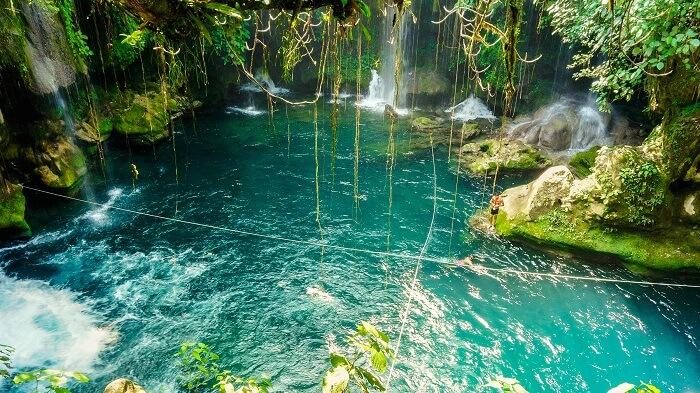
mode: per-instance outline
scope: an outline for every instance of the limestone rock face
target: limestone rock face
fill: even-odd
[[[146,391],[139,385],[128,379],[123,378],[119,378],[109,383],[104,389],[104,393],[146,393]]]
[[[23,238],[31,236],[31,230],[24,217],[25,209],[25,199],[22,193],[22,190],[20,185],[0,181],[0,239],[8,239]]]
[[[503,209],[507,214],[509,218],[524,218],[530,220],[534,220],[555,208],[560,207],[568,196],[574,180],[574,176],[566,166],[556,166],[548,169],[539,177],[531,183],[510,189],[503,193],[503,198],[504,204]]]
[[[19,136],[15,135],[4,151],[5,157],[11,164],[9,170],[15,173],[17,178],[36,184],[48,190],[71,195],[76,193],[79,189],[87,172],[86,161],[82,150],[71,141],[64,133],[62,124],[58,122],[45,122],[32,125],[31,130]]]

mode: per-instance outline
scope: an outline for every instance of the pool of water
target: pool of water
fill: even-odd
[[[360,320],[370,320],[396,338],[417,262],[253,237],[62,200],[46,199],[28,215],[36,236],[29,241],[6,244],[0,248],[0,342],[15,345],[17,367],[46,366],[84,370],[95,377],[95,384],[80,391],[97,391],[112,378],[127,376],[155,392],[175,387],[174,352],[183,340],[205,341],[221,354],[226,366],[243,375],[268,375],[279,392],[316,392],[327,364],[328,341],[337,340]],[[93,170],[85,197],[101,203],[184,220],[302,240],[319,241],[355,248],[418,254],[428,234],[433,206],[433,159],[424,137],[409,134],[403,121],[396,127],[398,157],[389,177],[386,156],[388,127],[381,115],[362,113],[357,190],[355,194],[355,110],[342,108],[337,133],[331,130],[327,106],[320,108],[317,150],[311,108],[279,108],[274,117],[225,110],[178,124],[175,147],[168,142],[142,152],[108,145],[104,181],[100,170]],[[694,392],[700,377],[700,353],[697,341],[700,325],[700,291],[479,274],[426,261],[421,267],[392,386],[396,392],[458,392],[488,390],[480,387],[497,374],[517,378],[531,391],[604,391],[622,382],[652,381],[668,392]],[[534,271],[626,278],[635,277],[622,268],[545,254],[472,230],[466,221],[484,203],[483,178],[461,178],[457,184],[444,147],[435,147],[437,217],[426,254],[437,257],[476,255],[484,265]],[[523,176],[500,179],[501,187],[528,181]],[[132,187],[129,162],[137,164],[141,176]],[[320,228],[317,221],[317,172]]]

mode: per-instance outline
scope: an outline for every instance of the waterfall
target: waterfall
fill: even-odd
[[[608,143],[607,139],[606,125],[600,113],[595,109],[589,106],[579,107],[578,114],[579,120],[578,125],[573,132],[571,140],[570,150],[584,150],[596,145],[603,145]]]
[[[444,111],[447,113],[452,113],[452,119],[463,121],[465,122],[480,118],[491,120],[495,120],[496,118],[492,112],[488,108],[481,100],[473,95],[470,95],[467,99],[453,107]]]
[[[406,107],[407,87],[406,71],[408,68],[410,49],[407,45],[412,42],[409,38],[412,28],[411,18],[407,15],[408,9],[400,16],[396,6],[386,6],[385,11],[381,57],[381,66],[379,70],[372,70],[372,76],[367,95],[360,103],[361,107],[383,111],[387,104],[392,106],[400,113],[407,113],[407,110],[398,110]],[[398,81],[396,76],[398,70]]]
[[[573,152],[587,149],[596,145],[608,145],[610,141],[607,133],[608,121],[595,107],[593,102],[583,102],[572,99],[563,99],[546,107],[541,108],[528,117],[510,125],[508,133],[511,138],[519,139],[526,143],[546,148],[555,151],[568,151]]]

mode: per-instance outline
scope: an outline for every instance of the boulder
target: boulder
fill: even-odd
[[[8,239],[25,238],[31,236],[31,230],[24,217],[25,209],[25,200],[21,186],[3,181],[0,181],[0,239]]]
[[[518,219],[534,220],[556,208],[560,207],[568,196],[575,177],[566,166],[556,166],[548,169],[539,177],[531,183],[510,189],[502,194],[504,203],[503,210],[509,218]]]
[[[448,94],[451,84],[450,80],[445,75],[430,67],[417,69],[414,76],[408,85],[413,87],[415,94],[420,95],[435,96]]]
[[[449,132],[450,124],[446,119],[438,117],[416,117],[411,123],[411,129],[415,131],[422,132],[441,132],[445,130]]]
[[[541,169],[548,167],[552,163],[550,159],[537,149],[518,140],[498,139],[491,138],[465,144],[457,149],[461,170],[477,174],[482,174],[487,171],[492,172],[498,169],[505,172],[512,171],[519,171]]]
[[[163,92],[155,92],[151,91],[145,94],[133,94],[133,99],[123,108],[117,109],[114,121],[114,131],[127,136],[131,142],[137,145],[151,145],[168,137],[170,133],[168,126],[170,122],[169,110],[173,108],[176,104],[167,98]]]
[[[146,393],[146,391],[139,385],[132,381],[128,379],[122,378],[114,380],[107,385],[104,390],[104,393]]]
[[[98,120],[89,119],[79,124],[76,130],[76,137],[82,141],[92,145],[107,141],[113,130],[113,123],[111,118],[106,117]]]

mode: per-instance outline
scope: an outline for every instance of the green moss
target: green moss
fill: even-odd
[[[170,121],[170,116],[168,112],[174,105],[166,100],[165,94],[161,93],[150,93],[143,95],[134,95],[132,101],[124,108],[120,110],[114,119],[114,131],[128,136],[130,140],[138,144],[149,145],[166,138],[169,134],[168,125]]]
[[[573,173],[580,178],[586,177],[592,173],[591,169],[595,164],[595,160],[597,156],[601,146],[595,146],[587,150],[577,153],[571,158],[569,162],[569,166]]]
[[[0,192],[0,239],[6,239],[23,238],[31,236],[31,230],[24,217],[25,209],[25,199],[20,186],[14,185],[0,185],[3,189]]]
[[[501,212],[496,222],[496,231],[503,236],[522,239],[546,248],[564,249],[576,253],[596,253],[615,257],[629,264],[636,265],[635,270],[645,269],[660,270],[700,270],[700,230],[680,227],[652,232],[613,230],[593,226],[560,210],[556,210],[535,221],[509,220],[505,213]]]

